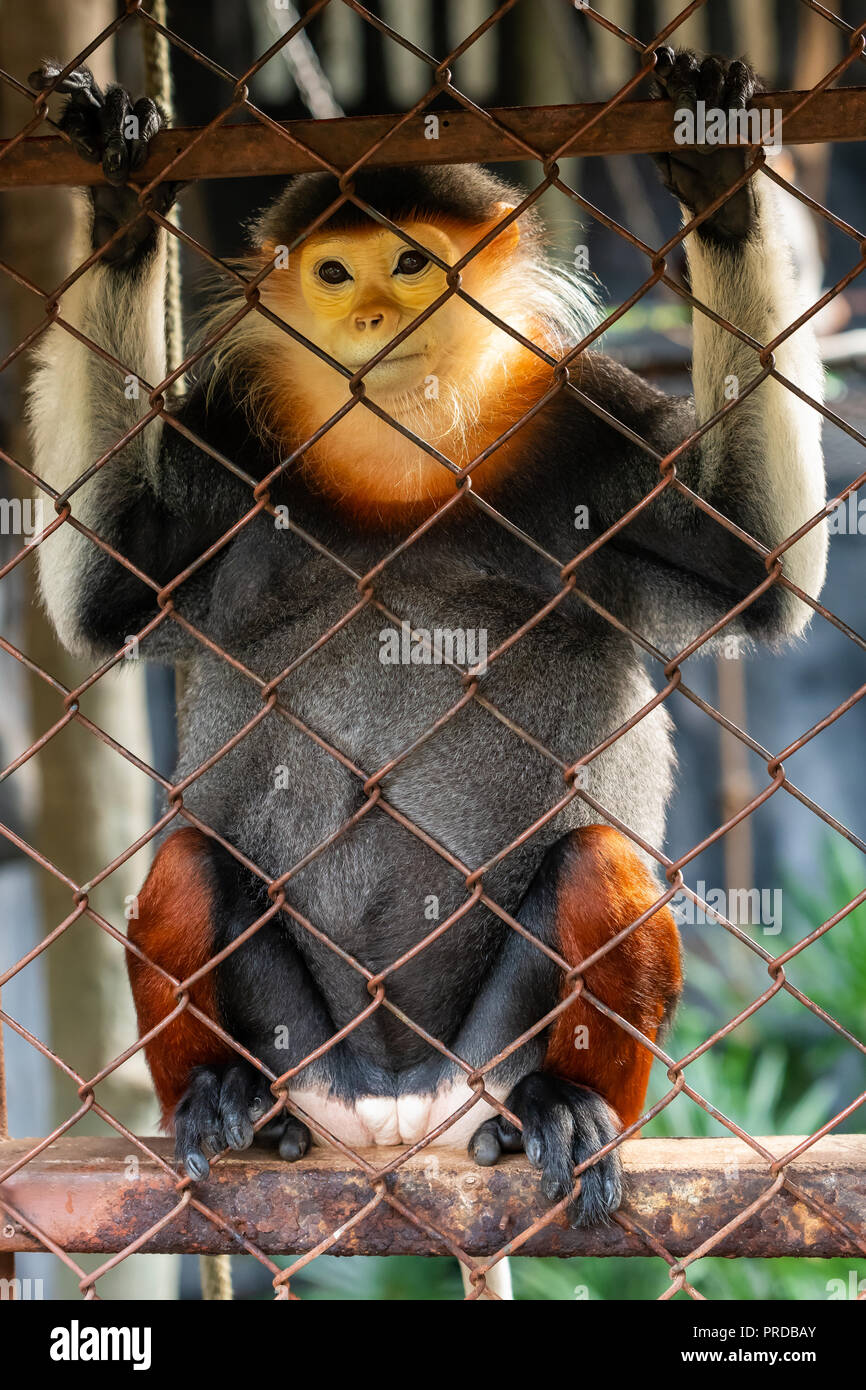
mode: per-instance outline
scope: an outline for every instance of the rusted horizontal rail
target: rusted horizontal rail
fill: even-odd
[[[116,1253],[144,1234],[178,1202],[173,1183],[155,1163],[144,1159],[124,1140],[65,1137],[57,1141],[0,1187],[0,1197],[68,1252]],[[621,1211],[677,1257],[691,1252],[766,1193],[773,1183],[766,1162],[738,1139],[634,1140],[623,1147],[628,1192]],[[364,1173],[336,1151],[319,1150],[293,1166],[265,1151],[224,1159],[195,1191],[210,1208],[266,1253],[302,1254],[344,1226],[374,1195]],[[712,1251],[715,1256],[863,1256],[841,1222],[866,1236],[866,1135],[843,1135],[821,1139],[785,1170],[799,1190],[816,1198],[840,1219],[840,1226],[828,1221],[811,1205],[783,1189]],[[414,1156],[388,1180],[390,1189],[410,1210],[449,1234],[469,1255],[491,1255],[527,1228],[545,1210],[536,1173],[522,1157],[511,1157],[492,1170],[476,1167],[463,1152],[439,1149]],[[342,1232],[332,1254],[444,1254],[445,1248],[382,1201],[363,1222]],[[635,1256],[651,1253],[644,1242],[618,1224],[575,1232],[559,1218],[520,1249],[522,1254]],[[229,1252],[238,1248],[231,1238],[195,1210],[186,1208],[143,1247],[147,1252]],[[23,1229],[0,1211],[0,1252],[41,1248]],[[0,1172],[30,1150],[32,1139],[0,1142]],[[757,1141],[778,1158],[791,1150],[799,1140],[776,1136]],[[172,1148],[167,1140],[147,1141],[168,1162]],[[382,1164],[382,1149],[366,1154],[372,1164]]]
[[[173,178],[194,179],[289,174],[322,167],[301,145],[307,146],[341,169],[348,169],[382,139],[384,143],[365,161],[367,167],[443,163],[508,162],[528,157],[518,144],[471,110],[439,111],[438,139],[428,138],[425,115],[414,117],[387,139],[398,118],[392,115],[286,122],[282,128],[302,144],[295,145],[259,122],[220,125],[207,133],[172,170]],[[604,104],[588,104],[492,109],[489,114],[498,123],[545,156],[559,150],[575,132],[582,131],[565,152],[570,155],[602,155],[652,152],[675,148],[672,102],[626,101],[601,114]],[[804,92],[773,92],[756,99],[755,106],[782,112],[782,138],[786,144],[866,140],[866,88],[852,87],[821,92],[809,98],[802,110],[796,109],[808,94]],[[94,185],[105,182],[100,167],[82,160],[60,136],[52,136],[0,142],[0,189],[54,185]],[[139,177],[146,181],[190,146],[200,130],[182,128],[157,135]]]

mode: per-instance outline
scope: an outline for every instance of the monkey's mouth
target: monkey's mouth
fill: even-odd
[[[397,380],[403,381],[408,377],[416,375],[426,360],[426,352],[416,351],[411,353],[391,354],[370,368],[364,379],[375,385],[384,385]]]

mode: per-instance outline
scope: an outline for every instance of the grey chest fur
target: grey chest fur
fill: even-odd
[[[458,704],[464,693],[460,672],[434,659],[407,662],[407,635],[371,604],[302,661],[279,687],[279,703],[290,719],[273,710],[188,790],[186,803],[273,877],[286,871],[341,829],[368,802],[363,780],[400,758],[380,783],[386,802],[471,871],[491,860],[562,799],[567,790],[561,769],[476,699],[464,704],[425,740],[424,734]],[[491,663],[479,682],[479,695],[567,765],[607,737],[652,697],[652,686],[629,645],[614,632],[591,631],[555,611]],[[415,922],[423,933],[423,901],[434,894],[442,912],[455,909],[467,897],[462,873],[379,807],[372,808],[289,882],[289,900],[334,939],[371,960],[395,958],[394,923]],[[650,842],[661,843],[673,761],[669,720],[660,708],[589,764],[585,786],[594,798]],[[542,605],[538,595],[486,578],[470,583],[391,587],[387,605],[395,614],[411,614],[413,630],[450,633],[458,645],[464,635],[469,656],[491,653]],[[194,771],[262,710],[260,691],[225,662],[206,653],[194,667],[187,695],[180,776]],[[344,596],[320,592],[311,580],[306,611],[289,622],[275,621],[237,655],[256,673],[271,680],[311,648],[349,606]],[[571,827],[600,819],[594,809],[577,798],[485,876],[485,886],[505,909],[513,911],[547,847]],[[303,731],[305,727],[350,761],[352,769]]]

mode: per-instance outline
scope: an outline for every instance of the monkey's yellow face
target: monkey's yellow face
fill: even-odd
[[[298,266],[302,303],[293,317],[306,336],[352,372],[358,371],[446,290],[446,272],[430,258],[390,231],[373,225],[368,229],[339,233],[324,233],[310,238],[301,248]],[[364,381],[379,394],[397,394],[418,387],[427,375],[435,373],[448,339],[451,297],[368,373]],[[407,224],[406,231],[448,266],[457,261],[464,252],[442,228],[421,222]]]
[[[494,316],[534,333],[516,221],[499,225],[513,209],[503,202],[489,208],[489,221],[470,222],[443,215],[407,219],[395,233],[374,224],[313,234],[286,261],[278,254],[285,246],[263,239],[249,269],[275,269],[262,280],[262,304],[270,313],[241,315],[234,341],[237,351],[224,353],[220,369],[245,360],[256,370],[257,391],[250,400],[265,428],[291,451],[317,487],[338,497],[342,503],[381,521],[384,509],[454,496],[453,475],[397,422],[462,466],[513,424],[548,389],[549,366],[498,326]],[[346,374],[362,372],[368,398],[382,404],[384,419],[376,410],[352,409]],[[448,291],[448,270],[466,260],[460,281],[466,297]],[[508,465],[511,454],[504,444],[485,468]],[[485,424],[479,402],[489,400]],[[280,331],[280,321],[295,332]]]

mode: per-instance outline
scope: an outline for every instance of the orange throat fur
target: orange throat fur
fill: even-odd
[[[456,469],[464,469],[492,446],[541,400],[553,383],[553,367],[497,330],[489,343],[481,342],[471,361],[449,360],[439,376],[430,373],[413,391],[398,395],[380,394],[368,384],[366,395],[382,416],[360,401],[297,456],[297,465],[309,486],[368,524],[385,524],[422,513],[452,497],[458,484],[451,469],[396,428],[391,419],[429,445]],[[271,359],[264,370],[267,380],[262,409],[270,432],[277,438],[284,459],[294,454],[352,399],[344,378],[302,348],[303,362]],[[472,470],[472,488],[485,491],[517,465],[526,451],[526,435],[520,427]]]

